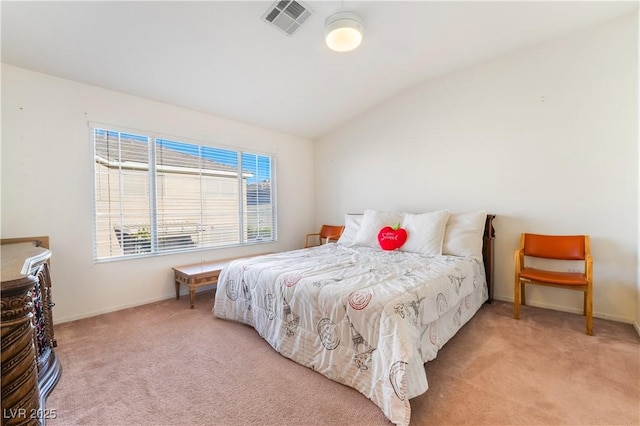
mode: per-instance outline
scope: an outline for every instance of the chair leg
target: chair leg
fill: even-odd
[[[525,288],[525,284],[524,282],[520,282],[520,291],[521,295],[520,297],[521,305],[526,305],[526,297]]]
[[[521,298],[520,291],[520,284],[519,280],[516,279],[514,287],[514,319],[519,320],[519,316],[520,296]]]
[[[593,317],[592,319],[593,311],[593,296],[591,287],[586,289],[584,300],[585,298],[585,305],[586,327],[586,334],[592,337],[593,333]]]

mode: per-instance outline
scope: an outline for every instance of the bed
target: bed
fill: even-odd
[[[486,302],[490,302],[493,279],[493,216],[483,212],[451,213],[447,211],[413,214],[367,210],[361,215],[345,215],[346,229],[338,242],[309,248],[233,261],[222,270],[218,282],[213,313],[218,318],[242,322],[251,326],[279,353],[338,382],[356,389],[376,404],[390,421],[398,425],[409,425],[411,411],[409,400],[427,391],[428,385],[424,364],[436,357],[438,351]],[[384,251],[378,245],[375,236],[382,225],[398,220],[408,233],[407,242],[398,250]]]

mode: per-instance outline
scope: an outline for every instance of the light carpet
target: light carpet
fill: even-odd
[[[56,351],[63,368],[60,381],[47,400],[47,408],[55,411],[57,418],[48,421],[48,425],[332,425],[390,425],[378,407],[358,392],[328,379],[279,355],[251,327],[214,318],[212,314],[213,292],[202,292],[197,294],[195,310],[189,309],[188,297],[164,301],[54,326],[58,345]],[[437,359],[426,365],[429,389],[425,394],[411,400],[413,425],[640,425],[640,339],[631,325],[598,319],[594,319],[594,337],[584,335],[584,318],[578,315],[524,306],[519,321],[512,319],[512,303],[495,301],[482,309],[439,353]]]

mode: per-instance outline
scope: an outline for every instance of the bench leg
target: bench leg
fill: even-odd
[[[177,280],[175,280],[175,288],[176,294],[176,298],[178,301],[180,297],[179,292],[180,286],[180,282]]]
[[[195,299],[195,286],[189,286],[190,302],[190,308],[193,309],[194,309]]]

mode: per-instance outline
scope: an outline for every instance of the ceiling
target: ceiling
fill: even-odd
[[[297,32],[290,37],[261,19],[273,1],[194,1],[28,2],[3,0],[1,4],[1,56],[4,63],[196,110],[313,140],[379,103],[415,84],[512,51],[525,48],[636,11],[638,1],[560,2],[525,1],[494,2],[372,1],[303,1],[314,13]],[[326,17],[343,6],[358,13],[364,22],[364,41],[358,49],[349,53],[337,53],[329,50],[323,42],[323,24]]]

